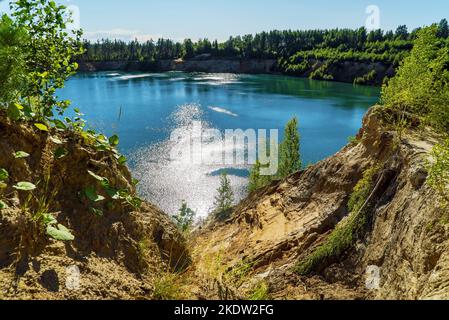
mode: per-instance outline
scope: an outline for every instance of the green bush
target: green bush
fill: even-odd
[[[183,201],[181,208],[179,210],[178,214],[173,217],[178,228],[181,232],[188,232],[191,228],[194,222],[194,221],[196,214],[193,210],[189,208],[187,202]]]
[[[430,186],[436,190],[443,201],[443,206],[446,207],[449,203],[449,139],[447,139],[441,144],[437,144],[433,149],[431,154],[433,159],[428,165],[428,169],[429,173],[427,182]]]

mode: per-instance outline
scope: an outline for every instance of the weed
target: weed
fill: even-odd
[[[254,262],[247,260],[242,260],[242,261],[233,267],[225,276],[227,280],[227,282],[231,283],[232,285],[238,288],[239,287],[247,281],[249,276],[254,269],[255,262]]]
[[[255,301],[266,301],[271,299],[269,291],[269,285],[265,282],[267,281],[262,280],[255,285],[248,296],[248,300]]]
[[[428,185],[434,189],[437,193],[441,200],[441,207],[446,208],[449,204],[449,138],[441,144],[436,144],[431,153],[432,161],[427,163],[427,168],[429,173],[427,181]]]
[[[180,275],[176,273],[164,272],[155,280],[154,285],[153,298],[157,300],[176,300],[180,299],[182,290],[182,283]]]
[[[360,143],[360,139],[356,136],[352,136],[348,137],[348,143],[352,145],[356,145]]]

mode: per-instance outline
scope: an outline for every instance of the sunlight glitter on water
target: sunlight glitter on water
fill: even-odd
[[[195,211],[199,217],[206,217],[213,209],[213,205],[220,179],[219,173],[224,171],[228,172],[235,194],[236,201],[241,200],[246,194],[247,178],[241,175],[247,171],[247,167],[241,166],[226,167],[222,165],[206,165],[207,159],[202,163],[196,163],[185,158],[181,160],[173,160],[170,156],[173,150],[179,150],[189,143],[193,128],[193,122],[200,121],[205,128],[210,128],[209,124],[203,120],[204,116],[200,105],[188,104],[179,107],[170,117],[171,131],[183,132],[184,139],[173,141],[169,139],[161,143],[148,147],[142,148],[135,153],[132,159],[135,164],[133,171],[136,178],[140,181],[138,191],[145,199],[158,204],[162,210],[170,214],[175,214],[179,209],[183,200],[187,201],[188,205]],[[211,157],[217,152],[215,144],[202,143],[201,158]]]

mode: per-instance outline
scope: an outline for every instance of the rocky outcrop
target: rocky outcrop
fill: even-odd
[[[272,297],[280,299],[449,299],[449,229],[447,225],[447,211],[441,209],[438,196],[426,183],[426,162],[432,147],[438,139],[430,131],[418,132],[410,131],[401,136],[391,127],[383,122],[382,109],[374,107],[366,116],[357,142],[347,146],[334,156],[253,194],[236,207],[232,219],[224,223],[211,223],[198,232],[195,238],[198,254],[193,256],[200,274],[206,273],[210,268],[207,257],[220,256],[226,270],[231,270],[243,262],[251,267],[251,271],[244,285],[237,286],[238,290],[258,281],[264,281],[269,286]],[[367,226],[351,246],[335,260],[331,260],[307,276],[300,276],[294,269],[328,239],[333,230],[342,227],[349,218],[348,201],[356,185],[367,170],[378,166],[378,171],[374,178],[374,186],[368,201]]]
[[[154,281],[162,271],[181,269],[189,264],[189,257],[184,239],[167,215],[151,204],[133,205],[123,200],[118,200],[100,186],[99,176],[108,181],[108,187],[123,190],[131,197],[135,192],[130,173],[126,167],[119,164],[113,152],[99,149],[89,139],[71,131],[59,131],[53,128],[47,132],[39,130],[31,124],[12,122],[0,113],[0,168],[6,169],[9,175],[5,188],[0,189],[0,199],[9,206],[0,210],[0,299],[125,299],[152,298]],[[73,234],[75,240],[66,242],[53,240],[46,234],[45,217],[49,214]],[[20,191],[12,186],[24,181],[33,183],[37,189],[30,191]],[[86,190],[95,186],[97,195],[105,198],[89,199]],[[79,288],[69,286],[71,277],[77,277]],[[17,151],[24,151],[29,156],[21,157],[14,156]]]

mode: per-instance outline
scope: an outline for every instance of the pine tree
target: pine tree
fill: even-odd
[[[437,36],[441,38],[447,39],[449,36],[449,25],[447,20],[446,19],[442,19],[439,24],[438,29],[438,31]]]
[[[215,208],[216,206],[215,213],[217,218],[223,220],[228,218],[234,201],[234,194],[232,190],[231,183],[227,175],[227,173],[223,173],[220,178],[220,186],[217,191],[218,194],[215,199]]]
[[[185,232],[189,231],[193,224],[196,214],[193,210],[189,208],[187,202],[183,201],[180,209],[177,215],[173,217],[180,231]]]
[[[261,170],[263,167],[261,163],[257,160],[254,166],[251,168],[250,173],[249,179],[248,192],[253,192],[268,185],[273,180],[273,176],[265,176],[260,174]]]
[[[249,181],[248,190],[250,193],[256,191],[260,186],[260,173],[261,165],[258,159],[255,164],[251,169],[250,172]]]
[[[282,179],[287,177],[292,174],[301,170],[302,166],[301,158],[300,153],[300,136],[298,128],[298,121],[296,117],[295,117],[287,123],[285,130],[284,139],[279,148],[280,154],[279,165],[278,178]]]

